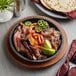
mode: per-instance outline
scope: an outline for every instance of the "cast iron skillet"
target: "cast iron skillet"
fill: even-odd
[[[13,27],[10,33],[9,40],[10,46],[15,54],[20,58],[26,61],[35,63],[36,62],[40,63],[38,62],[44,62],[49,60],[57,56],[60,51],[62,51],[62,48],[64,48],[63,45],[65,45],[64,42],[64,33],[66,33],[62,31],[64,31],[62,27],[61,28],[60,24],[53,20],[49,18],[42,16],[29,16],[31,17],[26,17],[21,19],[17,21],[12,25],[14,25],[14,29]],[[53,27],[57,30],[61,32],[61,38],[60,36],[61,40],[61,44],[58,49],[57,51],[54,55],[42,60],[30,60],[29,58],[25,57],[19,53],[17,51],[14,45],[13,38],[14,32],[18,26],[18,24],[22,21],[23,21],[27,20],[25,21],[29,20],[33,22],[37,22],[39,20],[41,19],[45,20],[49,23],[50,27]]]

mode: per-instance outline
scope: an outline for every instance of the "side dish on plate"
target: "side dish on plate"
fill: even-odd
[[[54,10],[60,12],[64,12],[62,13],[66,12],[70,12],[74,10],[76,10],[76,0],[40,0],[43,5],[46,4],[45,8],[47,6],[51,9],[49,10]],[[43,4],[43,2],[44,2],[44,3]]]
[[[36,3],[34,3],[36,6],[38,8],[44,13],[48,15],[56,18],[65,19],[75,19],[76,17],[76,0],[32,0]],[[49,14],[49,12],[50,12],[50,13]],[[57,15],[59,16],[56,16]]]
[[[19,23],[17,28],[15,29],[13,37],[14,46],[15,46],[17,52],[23,56],[31,60],[42,60],[52,56],[56,54],[61,45],[62,41],[61,36],[61,32],[54,27],[50,26],[50,25],[47,21],[43,19],[38,19],[40,20],[34,21],[28,20],[22,21]]]

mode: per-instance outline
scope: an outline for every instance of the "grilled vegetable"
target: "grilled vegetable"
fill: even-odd
[[[38,27],[35,28],[35,32],[39,33],[40,32],[42,31],[42,28],[38,26]]]
[[[31,26],[32,24],[32,22],[30,21],[26,21],[24,24],[27,26]]]
[[[44,29],[48,27],[48,23],[47,22],[43,20],[39,20],[38,23],[38,27],[35,28],[35,32],[39,33],[40,32]]]
[[[29,38],[31,45],[35,46],[33,45],[38,45],[38,43],[30,34],[30,40]]]
[[[48,23],[47,22],[43,20],[39,20],[38,23],[39,26],[43,29],[44,29],[48,27]]]

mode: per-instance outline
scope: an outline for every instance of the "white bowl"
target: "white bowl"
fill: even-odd
[[[0,22],[6,22],[10,20],[13,16],[13,12],[6,10],[4,10],[0,12]]]

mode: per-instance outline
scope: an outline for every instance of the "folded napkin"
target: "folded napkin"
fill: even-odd
[[[40,3],[40,0],[32,0],[33,2]]]
[[[70,71],[69,69],[68,76],[76,76],[76,67],[73,67]]]
[[[71,43],[71,47],[67,56],[67,58],[65,62],[58,71],[56,76],[76,76],[76,67],[73,67],[70,71],[69,68],[69,62],[72,58],[76,51],[76,40],[73,40],[72,45]]]
[[[67,13],[65,13],[69,18],[74,19],[76,18],[76,10],[72,11]]]

